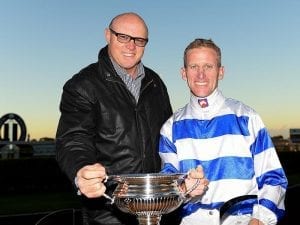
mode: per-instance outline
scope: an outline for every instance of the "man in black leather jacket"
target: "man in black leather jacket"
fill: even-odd
[[[103,181],[107,175],[116,174],[148,173],[159,172],[161,168],[161,162],[157,152],[158,146],[159,131],[162,125],[172,114],[170,102],[166,87],[158,75],[152,70],[144,66],[141,61],[148,38],[148,29],[143,19],[135,13],[125,13],[115,17],[105,31],[107,45],[100,50],[98,61],[88,66],[68,80],[64,86],[60,105],[61,115],[57,131],[56,141],[57,147],[57,160],[60,167],[78,190],[83,203],[83,210],[84,224],[113,225],[131,225],[138,224],[135,217],[121,212],[102,196],[104,192],[111,194],[114,189],[114,185],[107,182],[104,186]]]

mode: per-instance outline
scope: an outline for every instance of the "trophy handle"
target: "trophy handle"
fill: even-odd
[[[196,179],[196,181],[193,185],[193,186],[188,189],[184,192],[181,193],[183,197],[185,203],[191,200],[193,198],[188,195],[197,188],[200,183],[200,180],[202,179]],[[188,174],[185,174],[177,180],[177,184],[179,188],[183,183],[184,183],[186,178],[187,178]]]
[[[110,203],[110,204],[114,204],[115,198],[116,197],[112,197],[105,193],[104,192],[102,196],[111,202]],[[106,177],[104,181],[102,182],[105,183],[109,180],[111,180],[113,176],[110,176],[106,175]]]
[[[123,187],[126,191],[127,186],[125,181],[123,177],[120,175],[109,175],[111,176],[106,175],[106,177],[103,182],[104,183],[106,183],[108,180],[113,181],[119,184],[123,184],[123,185],[122,189]],[[111,196],[105,193],[102,196],[106,198],[106,199],[110,201],[110,204],[114,204],[115,200],[115,196],[111,197]]]
[[[110,197],[108,194],[104,193],[103,196],[104,197],[111,202],[110,203],[110,204],[114,204],[115,198],[114,197]]]
[[[185,194],[184,192],[185,198],[187,196],[193,191],[197,188],[200,183],[200,179],[196,179],[196,181],[195,183],[190,189],[186,190]]]

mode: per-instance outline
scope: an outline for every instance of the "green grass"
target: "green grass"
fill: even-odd
[[[294,186],[292,185],[300,184],[300,174],[296,173],[292,174],[288,174],[287,176],[288,178],[288,182],[289,186]]]
[[[64,192],[60,192],[56,193],[37,193],[27,194],[5,195],[0,195],[0,215],[6,215],[21,214],[41,212],[45,212],[68,208],[79,208],[80,204],[78,199],[73,192],[68,192],[70,193]]]

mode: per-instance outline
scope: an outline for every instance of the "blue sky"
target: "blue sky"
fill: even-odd
[[[59,104],[63,84],[74,74],[87,65],[96,61],[99,49],[105,45],[104,30],[115,15],[123,12],[132,11],[139,13],[147,22],[150,32],[143,62],[160,74],[167,85],[174,110],[185,105],[189,100],[189,91],[179,72],[182,65],[183,51],[187,44],[196,38],[211,38],[221,47],[223,56],[222,62],[225,67],[225,77],[220,83],[220,87],[226,96],[238,99],[254,108],[261,116],[272,135],[282,134],[287,138],[289,128],[300,128],[300,69],[299,65],[300,53],[300,1],[296,0],[225,0],[213,0],[209,1],[195,0],[184,1],[166,0],[161,1],[115,0],[106,1],[96,0],[26,0],[0,0],[0,117],[7,113],[14,112],[21,116],[24,120],[31,138],[54,137],[59,117]]]

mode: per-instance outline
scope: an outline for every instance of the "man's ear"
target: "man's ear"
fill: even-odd
[[[183,66],[180,71],[181,72],[181,76],[183,80],[187,80],[186,71],[186,70]]]
[[[222,80],[224,77],[224,73],[225,71],[223,66],[222,65],[219,69],[218,80]]]
[[[109,45],[110,42],[110,39],[111,33],[109,29],[110,28],[106,28],[104,32],[105,34],[106,41]]]

